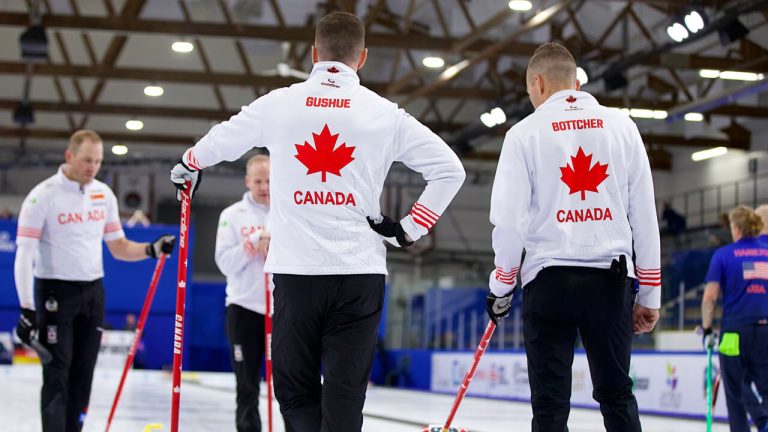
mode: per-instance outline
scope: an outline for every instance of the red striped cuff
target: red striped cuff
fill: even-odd
[[[638,281],[641,285],[650,286],[661,286],[661,268],[647,269],[636,267],[636,272]]]
[[[109,233],[119,231],[123,228],[119,222],[111,222],[106,224],[104,229],[104,233]]]
[[[194,170],[201,170],[204,168],[197,159],[194,154],[194,149],[190,147],[184,155],[183,159],[186,165],[190,168]]]
[[[437,221],[439,219],[439,215],[429,209],[421,204],[417,202],[413,205],[410,214],[416,223],[424,227],[425,229],[430,230]]]
[[[40,229],[28,227],[23,227],[19,226],[17,229],[17,237],[25,237],[37,239],[41,237],[42,230]]]
[[[514,268],[508,272],[505,272],[502,268],[497,266],[496,271],[495,278],[499,281],[506,284],[511,285],[515,283],[517,275],[519,271],[519,267]]]

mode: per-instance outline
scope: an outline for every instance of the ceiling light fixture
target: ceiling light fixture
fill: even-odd
[[[765,78],[764,74],[760,73],[739,71],[724,71],[705,69],[699,71],[699,77],[714,79],[718,78],[727,80],[750,81],[759,81]]]
[[[684,115],[684,119],[687,121],[692,122],[700,122],[704,120],[704,117],[702,113],[694,112],[689,112]]]
[[[576,73],[577,79],[582,86],[588,83],[589,81],[588,75],[585,70],[581,67],[577,67]]]
[[[523,12],[531,10],[533,6],[531,2],[526,0],[513,0],[508,3],[508,6],[511,10],[516,11]]]
[[[158,97],[164,95],[164,91],[163,87],[156,85],[149,85],[144,88],[144,94],[147,96],[154,97]]]
[[[691,156],[692,161],[700,161],[708,159],[725,155],[728,151],[727,147],[717,147],[705,150],[694,152]]]
[[[122,156],[128,153],[128,150],[127,146],[121,144],[117,144],[112,146],[111,150],[113,154],[118,156]]]
[[[705,27],[705,21],[703,16],[699,12],[694,10],[687,14],[684,18],[684,22],[687,29],[691,34],[696,33],[701,30]]]
[[[508,120],[504,111],[501,107],[496,107],[487,112],[483,113],[480,117],[481,122],[487,127],[490,128],[503,124]]]
[[[181,40],[173,42],[171,47],[173,51],[180,53],[188,53],[193,51],[194,50],[194,46],[191,42],[182,40]]]
[[[424,58],[422,62],[425,67],[432,68],[440,68],[444,66],[445,62],[442,57],[433,56],[429,56]]]
[[[667,34],[672,40],[676,42],[680,42],[688,38],[689,34],[688,30],[687,30],[681,23],[677,22],[667,27]]]
[[[138,120],[128,120],[125,124],[126,128],[133,131],[137,131],[143,129],[144,125],[142,121]]]

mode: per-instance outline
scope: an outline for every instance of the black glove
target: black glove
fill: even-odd
[[[501,297],[495,296],[492,292],[487,295],[486,302],[486,308],[489,318],[498,326],[498,318],[502,318],[508,316],[514,290]]]
[[[718,334],[711,328],[703,329],[702,338],[702,344],[705,350],[712,349],[715,347],[718,338]]]
[[[406,247],[412,245],[413,241],[409,240],[400,223],[393,220],[387,216],[383,216],[383,220],[377,223],[369,217],[366,217],[370,227],[381,236],[389,238],[395,238],[400,247]]]
[[[174,235],[162,235],[152,242],[147,244],[146,249],[146,255],[154,259],[158,258],[160,254],[170,255],[172,252],[175,244],[176,238]]]
[[[37,331],[36,318],[36,311],[22,307],[16,329],[16,333],[20,340],[27,345],[30,345],[33,337],[33,333]]]
[[[193,198],[202,180],[202,171],[196,170],[184,163],[182,158],[172,169],[170,175],[170,179],[177,189],[177,199],[180,203],[182,200],[182,191],[186,189],[186,181],[191,181],[190,199]]]

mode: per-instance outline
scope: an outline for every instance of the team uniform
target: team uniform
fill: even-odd
[[[578,329],[587,352],[594,389],[594,398],[599,402],[608,431],[640,431],[640,424],[629,371],[632,330],[632,310],[635,302],[649,308],[660,308],[660,242],[649,161],[637,127],[628,117],[601,105],[588,93],[572,90],[555,92],[532,114],[512,127],[506,134],[492,191],[490,217],[496,269],[491,273],[489,285],[493,294],[501,297],[511,292],[520,273],[523,287],[524,335],[532,397],[534,431],[565,431],[570,406],[571,366]],[[639,294],[635,295],[633,278],[639,282]],[[621,255],[631,263],[622,267]],[[521,256],[524,249],[526,253],[521,269]]]
[[[227,309],[227,336],[231,349],[231,359],[236,378],[237,394],[236,425],[238,432],[261,431],[261,421],[258,409],[260,380],[265,348],[264,332],[265,302],[264,258],[259,256],[249,257],[244,250],[244,242],[249,241],[256,244],[267,223],[269,208],[254,201],[250,193],[246,191],[242,200],[224,209],[220,216],[216,240],[215,259],[217,266],[227,279],[225,304]]]
[[[97,180],[82,186],[63,175],[63,166],[57,173],[33,188],[23,203],[18,221],[17,242],[20,250],[34,248],[34,295],[31,277],[16,275],[17,288],[22,306],[34,304],[37,312],[37,327],[40,331],[40,341],[53,355],[53,362],[43,366],[43,385],[41,395],[43,432],[80,431],[87,412],[94,369],[101,342],[104,307],[102,241],[113,241],[125,237],[120,222],[116,197],[107,185]]]
[[[760,431],[768,429],[768,335],[768,246],[758,239],[745,237],[729,245],[719,248],[712,257],[706,281],[718,283],[723,294],[723,311],[719,352],[722,381],[724,385],[730,428],[731,432],[742,432],[750,430],[746,411],[745,402],[754,398],[744,392],[752,391],[750,386],[745,386],[744,382],[753,382],[761,396],[762,400],[750,412]]]
[[[317,62],[307,81],[274,91],[254,101],[233,118],[215,127],[182,157],[183,163],[196,170],[227,160],[235,160],[253,147],[268,147],[270,154],[270,217],[272,238],[265,270],[274,275],[275,295],[273,346],[275,392],[289,431],[361,431],[362,411],[382,308],[386,270],[385,249],[381,236],[371,229],[365,218],[381,219],[380,197],[387,171],[395,160],[422,174],[428,184],[409,214],[400,221],[404,230],[413,241],[428,233],[460,187],[465,175],[460,162],[444,141],[397,106],[360,85],[356,72],[341,62]],[[322,362],[324,381],[321,386],[319,374]]]

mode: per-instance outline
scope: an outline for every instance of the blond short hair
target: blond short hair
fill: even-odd
[[[567,86],[571,86],[575,84],[577,67],[574,58],[567,48],[561,44],[556,42],[550,42],[540,45],[534,52],[528,63],[527,76],[528,81],[532,83],[534,75],[540,75],[546,79],[560,85]]]
[[[67,148],[71,153],[75,154],[78,152],[84,141],[91,141],[97,143],[101,143],[103,142],[100,136],[96,132],[92,130],[83,129],[75,132],[70,136]]]
[[[740,205],[732,210],[729,215],[729,219],[731,224],[739,229],[744,237],[754,237],[758,235],[764,227],[764,223],[762,218],[750,208],[742,205]]]
[[[255,165],[259,163],[265,163],[269,164],[270,159],[268,155],[260,154],[259,155],[251,156],[253,157],[249,158],[246,164],[246,171],[248,171],[251,167],[251,166]]]

